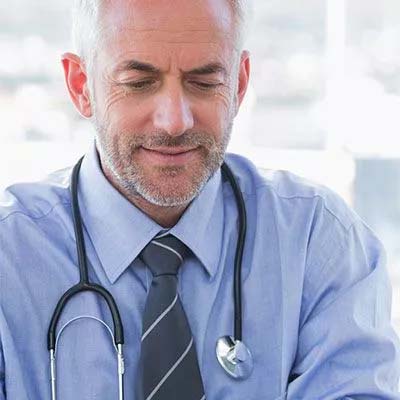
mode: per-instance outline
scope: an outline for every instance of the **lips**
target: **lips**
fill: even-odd
[[[149,148],[143,147],[144,150],[151,152],[156,152],[165,155],[177,155],[182,154],[196,150],[198,148],[170,148],[172,147],[164,148]]]
[[[141,153],[142,155],[148,163],[155,165],[178,166],[187,164],[194,160],[198,155],[199,148],[187,148],[171,147],[150,148],[141,147]]]

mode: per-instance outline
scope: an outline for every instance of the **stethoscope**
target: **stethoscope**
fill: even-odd
[[[72,170],[71,184],[72,212],[76,241],[80,278],[79,282],[64,293],[58,302],[51,319],[48,331],[48,348],[50,355],[51,400],[56,400],[57,396],[56,389],[56,352],[59,339],[61,334],[68,325],[82,318],[91,318],[101,323],[106,327],[112,338],[117,356],[118,366],[119,400],[124,400],[124,361],[123,348],[124,340],[123,327],[120,314],[113,296],[103,286],[89,282],[87,260],[83,231],[78,199],[78,178],[83,156]],[[233,378],[239,380],[247,379],[251,375],[253,368],[253,359],[250,351],[242,340],[242,312],[241,289],[241,269],[246,232],[247,220],[244,200],[233,174],[224,162],[221,168],[223,174],[229,181],[235,196],[239,215],[239,231],[234,264],[234,336],[227,335],[219,338],[216,345],[216,355],[219,362],[226,373]],[[113,324],[113,331],[101,320],[92,316],[79,316],[67,322],[56,335],[56,328],[62,312],[68,301],[74,296],[85,291],[89,291],[99,295],[106,301],[112,316]]]

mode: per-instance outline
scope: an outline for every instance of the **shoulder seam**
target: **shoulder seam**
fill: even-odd
[[[352,227],[356,222],[354,218],[349,220],[349,224],[345,225],[341,220],[327,205],[324,197],[320,194],[316,194],[309,196],[296,195],[286,196],[281,194],[277,192],[276,188],[271,185],[268,185],[268,183],[264,183],[255,187],[255,192],[251,193],[244,192],[247,196],[252,196],[256,195],[256,190],[263,188],[270,188],[278,197],[286,200],[297,199],[312,200],[318,198],[322,201],[323,207],[342,227],[346,231],[350,231]],[[346,207],[350,207],[346,202]],[[337,195],[340,199],[342,198],[338,195]]]
[[[55,203],[49,210],[41,215],[31,215],[27,213],[20,210],[13,211],[8,214],[2,218],[0,218],[0,222],[4,222],[5,221],[10,217],[16,215],[22,215],[29,218],[36,220],[39,220],[49,215],[57,206],[62,205],[69,205],[72,203],[63,201],[58,201],[60,202]]]

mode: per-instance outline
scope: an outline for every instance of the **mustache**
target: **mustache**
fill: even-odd
[[[186,132],[178,136],[172,136],[166,133],[156,133],[149,135],[132,135],[129,140],[129,144],[132,149],[136,149],[145,146],[146,148],[167,147],[203,147],[209,150],[214,149],[217,145],[216,139],[208,134],[200,132]]]

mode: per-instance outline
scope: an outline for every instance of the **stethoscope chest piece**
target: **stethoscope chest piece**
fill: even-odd
[[[251,374],[253,370],[253,359],[250,351],[244,343],[238,340],[234,340],[233,336],[225,336],[218,339],[216,347],[216,353],[218,361],[226,372],[232,377],[239,380],[247,379]]]

